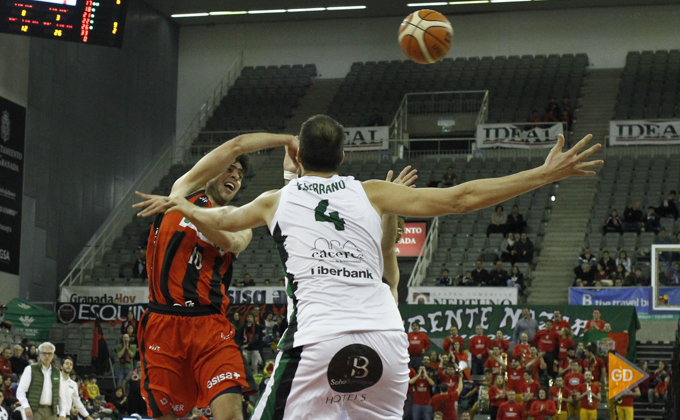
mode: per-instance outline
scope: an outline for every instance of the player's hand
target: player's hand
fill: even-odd
[[[182,209],[186,209],[185,205],[191,205],[189,202],[182,198],[176,197],[170,197],[157,195],[147,194],[136,191],[135,194],[140,197],[145,199],[145,201],[135,204],[131,207],[142,209],[137,215],[140,217],[145,217],[160,213],[168,213],[174,211],[181,211]]]
[[[409,165],[404,168],[396,178],[392,182],[393,173],[391,169],[386,176],[386,181],[401,185],[407,186],[415,189],[415,185],[412,183],[418,178],[416,169],[411,170],[411,166]]]
[[[299,147],[299,141],[297,136],[294,136],[295,141],[290,144],[289,146],[285,146],[285,155],[283,165],[283,169],[286,171],[297,173],[299,174],[299,167],[298,163],[296,159],[297,151]]]
[[[33,417],[33,413],[31,408],[29,407],[28,406],[25,410],[25,414],[27,418],[32,419]]]
[[[579,141],[576,145],[566,152],[562,152],[565,142],[564,135],[559,135],[557,143],[551,150],[542,167],[546,172],[547,177],[553,182],[573,176],[594,176],[595,172],[590,169],[603,164],[602,160],[584,162],[584,160],[602,148],[601,144],[597,144],[578,154],[593,137],[589,134]]]

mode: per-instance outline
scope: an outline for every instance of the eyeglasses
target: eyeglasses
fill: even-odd
[[[48,356],[52,356],[55,354],[50,352],[48,352],[50,353],[46,352],[41,352],[41,355]]]

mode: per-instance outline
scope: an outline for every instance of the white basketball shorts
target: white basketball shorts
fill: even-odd
[[[344,334],[333,340],[307,345],[278,353],[273,373],[262,396],[255,407],[251,420],[401,420],[408,387],[409,375],[408,364],[409,360],[407,335],[402,331],[371,331]]]

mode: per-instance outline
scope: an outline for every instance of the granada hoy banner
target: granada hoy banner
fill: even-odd
[[[144,304],[148,303],[149,287],[114,287],[108,286],[104,287],[90,286],[63,286],[61,290],[59,302],[84,303],[103,303],[130,304]]]
[[[410,304],[437,304],[460,305],[483,305],[487,304],[496,305],[517,305],[517,301],[518,289],[513,287],[410,287],[407,302]]]
[[[371,127],[345,127],[345,137],[344,150],[355,151],[386,150],[388,149],[389,133],[389,128],[386,126],[375,126]]]
[[[626,121],[610,121],[610,127],[609,144],[612,146],[627,145],[639,145],[643,144],[664,145],[680,144],[680,120],[672,121],[662,121],[628,120]]]
[[[563,124],[558,124],[539,126],[531,129],[529,123],[525,126],[520,126],[509,124],[485,124],[477,126],[476,137],[476,143],[478,148],[489,148],[493,147],[510,148],[551,148],[557,143],[558,135],[563,134]]]
[[[411,322],[418,321],[421,325],[421,329],[426,332],[434,344],[441,347],[444,339],[448,334],[451,326],[457,326],[460,336],[467,337],[475,334],[475,327],[480,324],[485,330],[485,334],[491,336],[495,335],[496,331],[501,330],[506,338],[512,337],[513,331],[521,316],[522,308],[526,307],[530,310],[532,317],[538,321],[539,328],[543,328],[546,320],[552,319],[555,310],[560,310],[564,319],[568,320],[574,333],[574,340],[577,344],[583,340],[585,324],[592,318],[593,309],[601,309],[602,319],[611,324],[613,332],[622,332],[627,331],[629,339],[627,358],[634,361],[636,357],[635,341],[636,331],[641,327],[634,307],[580,306],[548,305],[514,306],[485,305],[469,306],[433,305],[423,305],[401,304],[399,308],[406,330],[410,331]]]

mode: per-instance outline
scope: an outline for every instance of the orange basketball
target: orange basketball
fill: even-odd
[[[404,19],[399,29],[399,34],[398,39],[402,50],[407,57],[418,63],[425,64],[429,64],[437,62],[443,59],[449,50],[453,41],[453,30],[451,25],[445,16],[438,12],[432,10],[424,9],[411,14]]]

